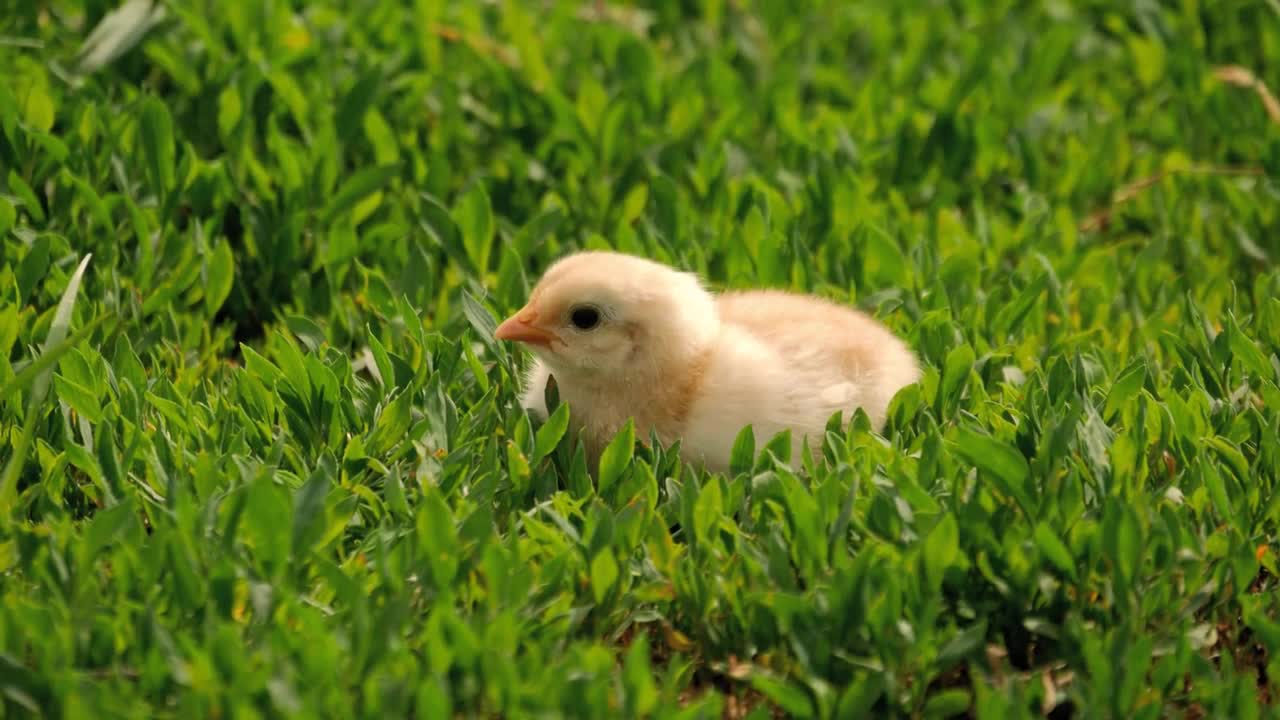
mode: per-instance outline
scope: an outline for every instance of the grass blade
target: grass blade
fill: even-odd
[[[37,371],[32,381],[32,389],[21,435],[13,449],[13,453],[0,478],[0,523],[7,525],[11,520],[12,505],[18,477],[32,443],[36,424],[51,381],[54,358],[42,369]],[[44,354],[60,346],[66,337],[79,287],[92,255],[88,254],[83,259],[71,278],[59,302],[44,345]],[[66,352],[70,345],[60,349],[60,354]]]
[[[8,380],[0,389],[0,400],[8,399],[14,394],[32,386],[39,374],[53,367],[64,354],[81,343],[106,322],[115,317],[111,312],[99,316],[53,346],[46,349]]]

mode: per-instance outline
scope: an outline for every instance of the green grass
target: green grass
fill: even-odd
[[[0,700],[3,717],[769,717],[1280,717],[1280,606],[1276,563],[1280,509],[1280,118],[1270,118],[1262,87],[1280,88],[1280,5],[1273,0],[792,2],[663,0],[636,7],[610,2],[174,2],[153,13],[147,0],[111,1],[10,0],[0,12],[0,466]],[[490,338],[495,317],[517,308],[540,271],[568,250],[613,247],[702,272],[715,287],[780,286],[817,292],[875,313],[919,350],[927,376],[899,395],[881,436],[855,425],[796,475],[778,461],[786,443],[742,443],[731,478],[683,469],[676,450],[619,440],[596,482],[559,417],[540,428],[515,405],[523,356]]]

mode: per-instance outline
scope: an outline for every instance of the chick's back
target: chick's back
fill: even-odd
[[[877,429],[883,426],[889,402],[901,388],[917,381],[921,374],[915,357],[907,345],[878,321],[860,312],[820,298],[772,290],[728,292],[717,298],[723,336],[704,383],[702,400],[693,411],[707,421],[718,414],[722,422],[752,424],[759,441],[786,427],[791,428],[797,452],[805,434],[815,446],[820,442],[828,417],[842,410],[846,419],[860,406]],[[733,438],[705,438],[711,445],[721,445]],[[707,426],[695,421],[691,427]]]

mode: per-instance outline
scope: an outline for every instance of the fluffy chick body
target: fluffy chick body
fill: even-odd
[[[629,418],[642,438],[654,431],[665,444],[681,440],[682,456],[713,471],[726,471],[735,438],[749,424],[760,442],[786,429],[792,432],[792,463],[798,464],[804,443],[819,448],[829,417],[841,410],[847,419],[861,407],[877,430],[883,427],[888,405],[898,391],[921,377],[915,356],[903,341],[870,316],[821,298],[773,290],[735,291],[716,295],[706,291],[696,277],[647,260],[614,253],[589,252],[571,255],[552,266],[536,287],[527,306],[500,327],[498,337],[525,341],[536,356],[521,397],[522,405],[545,419],[544,387],[553,374],[561,400],[569,405],[572,430],[582,432],[591,463]],[[584,307],[599,314],[599,323],[585,331],[573,325]]]

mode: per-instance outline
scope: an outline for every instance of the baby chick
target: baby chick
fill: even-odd
[[[680,439],[683,458],[719,472],[727,471],[733,445],[740,430],[749,424],[761,442],[788,428],[793,436],[792,464],[798,466],[803,442],[819,450],[828,419],[838,410],[847,418],[860,406],[878,431],[884,424],[888,404],[898,390],[920,379],[916,358],[906,344],[869,316],[820,298],[770,290],[710,293],[695,276],[649,260],[611,252],[583,252],[563,258],[547,270],[524,307],[497,328],[496,338],[525,344],[536,357],[520,402],[540,417],[548,416],[543,393],[549,375],[555,378],[561,401],[568,404],[574,436],[582,429],[593,468],[605,446],[631,417],[641,438],[653,430],[666,445]]]

